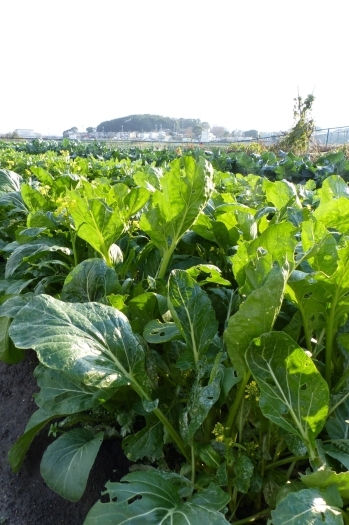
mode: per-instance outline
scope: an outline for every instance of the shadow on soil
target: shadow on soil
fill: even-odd
[[[28,452],[21,470],[16,475],[12,472],[7,459],[8,450],[22,433],[30,416],[37,408],[31,396],[39,389],[33,376],[33,371],[38,362],[34,352],[29,351],[25,360],[17,365],[6,365],[0,362],[0,525],[82,525],[89,510],[98,499],[106,481],[110,479],[117,480],[127,473],[129,464],[120,448],[120,444],[116,441],[103,443],[89,478],[86,490],[81,500],[75,504],[63,499],[47,487],[40,474],[40,462],[43,453],[52,440],[47,435],[47,427],[35,439]]]

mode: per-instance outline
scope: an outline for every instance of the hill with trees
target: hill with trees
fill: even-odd
[[[190,119],[180,118],[178,119],[156,115],[146,114],[137,114],[135,115],[131,115],[107,121],[100,123],[97,127],[97,132],[130,132],[134,131],[139,132],[147,132],[158,131],[162,129],[170,131],[177,132],[200,125],[200,119]]]

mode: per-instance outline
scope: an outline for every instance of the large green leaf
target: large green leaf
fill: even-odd
[[[286,222],[271,225],[258,237],[253,241],[240,244],[236,254],[232,258],[234,275],[244,293],[249,293],[254,289],[259,287],[276,261],[282,267],[286,262],[293,269],[294,252],[297,242],[295,236],[297,229],[291,224]]]
[[[277,505],[276,509],[271,512],[272,518],[267,523],[271,525],[343,525],[343,519],[339,508],[328,504],[324,498],[324,494],[318,490],[314,489],[308,489],[297,492],[290,493]]]
[[[129,474],[122,479],[122,483],[107,483],[106,486],[110,501],[106,503],[97,502],[88,514],[83,525],[137,525],[147,524],[152,525],[200,525],[204,524],[217,525],[228,525],[227,519],[218,511],[225,507],[231,496],[225,493],[218,487],[209,487],[185,502],[181,501],[176,486],[156,471],[149,472],[137,472]]]
[[[301,480],[304,485],[309,488],[316,488],[325,489],[333,485],[337,487],[340,493],[341,497],[345,500],[349,500],[349,471],[337,473],[328,468],[324,468],[310,474],[305,475],[301,475]]]
[[[312,458],[314,458],[315,450],[315,439],[323,427],[327,418],[329,398],[328,386],[311,359],[288,335],[282,332],[270,332],[262,335],[251,343],[246,353],[246,359],[249,367],[260,388],[260,407],[264,415],[289,432],[296,435],[305,442]]]
[[[243,376],[246,371],[245,353],[249,345],[253,339],[271,330],[278,314],[282,303],[284,290],[287,278],[287,272],[281,268],[274,268],[269,274],[263,285],[258,289],[252,292],[242,304],[239,309],[234,315],[230,317],[224,336],[229,356],[232,363],[239,376]]]
[[[71,251],[67,246],[58,245],[57,240],[45,237],[32,240],[29,244],[24,244],[12,243],[14,248],[6,264],[5,273],[5,278],[11,277],[23,264],[33,262],[40,258],[42,258],[49,253],[60,252],[66,255],[70,255]]]
[[[331,175],[324,180],[321,188],[319,188],[317,193],[320,195],[321,204],[328,202],[339,197],[344,197],[349,198],[349,188],[346,182],[338,175]]]
[[[103,432],[94,435],[93,432],[87,429],[76,428],[64,434],[54,441],[46,450],[42,458],[40,469],[41,474],[47,485],[54,491],[66,499],[74,502],[80,499],[86,487],[89,474],[103,440]]]
[[[112,395],[114,389],[99,389],[87,386],[80,382],[72,380],[61,372],[41,365],[35,369],[35,375],[37,383],[41,390],[38,394],[35,394],[35,401],[38,406],[48,412],[60,415],[64,415],[92,409],[104,402]]]
[[[20,310],[11,326],[10,335],[18,348],[33,348],[37,353],[40,361],[48,367],[67,372],[71,380],[81,382],[88,386],[99,388],[115,387],[131,383],[142,396],[143,389],[149,391],[149,385],[144,366],[144,351],[139,339],[134,335],[127,319],[122,313],[113,308],[98,303],[74,304],[62,302],[43,294],[34,298]]]
[[[218,329],[218,324],[212,304],[207,294],[194,280],[185,270],[173,270],[170,276],[168,288],[169,300],[170,307],[174,314],[174,319],[178,328],[184,335],[187,345],[188,350],[192,352],[195,364],[197,364],[198,360],[207,350]]]
[[[21,189],[21,193],[23,201],[31,212],[36,212],[41,210],[44,211],[48,211],[52,209],[52,205],[50,201],[39,191],[33,188],[28,184],[22,184]]]
[[[170,258],[178,242],[182,236],[191,226],[207,202],[213,188],[213,170],[211,165],[202,158],[196,163],[192,157],[186,156],[172,162],[171,167],[160,180],[161,190],[156,190],[151,196],[151,204],[141,217],[140,226],[164,256],[164,261],[159,273],[159,277],[163,277]]]
[[[135,188],[132,188],[130,192],[127,194],[123,200],[123,204],[122,211],[125,220],[127,220],[134,215],[140,210],[144,207],[148,200],[150,195],[150,191],[145,188],[139,187]]]
[[[124,224],[121,218],[119,209],[111,209],[103,200],[97,199],[92,199],[88,200],[81,197],[78,191],[68,191],[69,200],[68,207],[69,212],[73,218],[78,235],[87,242],[109,262],[109,249],[114,242],[119,238],[124,229]]]
[[[302,223],[302,230],[301,237],[303,250],[306,252],[304,256],[311,266],[314,271],[321,271],[327,275],[332,275],[335,270],[336,270],[338,257],[337,252],[337,244],[335,238],[321,222],[309,220]]]
[[[15,192],[19,191],[22,181],[22,177],[16,173],[12,171],[4,169],[0,169],[0,196],[6,193]]]
[[[263,186],[265,190],[267,199],[270,203],[274,204],[279,211],[286,206],[290,199],[297,196],[295,185],[285,180],[273,182],[266,180],[263,181]],[[300,207],[300,203],[298,203],[298,207]]]
[[[348,197],[340,197],[337,199],[333,199],[320,205],[314,212],[314,217],[321,222],[328,228],[334,228],[343,233],[347,233],[349,229],[349,202]]]
[[[116,292],[116,288],[118,281],[116,273],[114,269],[107,266],[104,260],[96,258],[88,259],[78,264],[66,278],[62,291],[61,300],[68,302],[98,302],[103,300],[108,295]]]

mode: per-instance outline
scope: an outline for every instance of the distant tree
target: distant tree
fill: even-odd
[[[78,132],[78,128],[77,127],[73,127],[67,130],[63,131],[63,137],[69,137],[70,132],[71,133],[75,133]]]
[[[243,133],[244,138],[245,137],[251,137],[255,139],[259,138],[258,137],[258,131],[254,129],[249,130],[245,131]]]
[[[192,131],[193,137],[197,139],[200,138],[202,133],[203,129],[201,125],[197,125],[193,127]]]
[[[182,118],[178,119],[156,115],[146,114],[140,114],[136,115],[132,115],[100,123],[97,127],[97,132],[115,132],[113,133],[122,132],[150,132],[162,130],[166,130],[176,132],[182,131],[186,129],[191,128],[200,123],[200,119],[186,119]]]
[[[226,128],[225,128],[221,126],[214,126],[211,128],[211,132],[218,138],[219,138],[223,137],[225,132],[227,131]]]
[[[96,132],[96,127],[87,127],[86,130],[87,133],[91,133]]]
[[[19,138],[19,136],[17,132],[15,131],[8,133],[5,135],[5,138]]]

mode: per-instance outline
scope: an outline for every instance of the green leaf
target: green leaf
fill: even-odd
[[[35,394],[35,401],[38,406],[48,412],[60,415],[64,415],[71,414],[95,408],[106,401],[113,393],[113,389],[98,389],[86,386],[80,382],[71,380],[64,374],[54,369],[39,365],[35,370],[35,375],[37,383],[41,390],[38,394]]]
[[[23,201],[31,212],[36,212],[41,210],[44,211],[49,211],[52,207],[51,203],[37,190],[33,188],[27,184],[22,184],[21,189],[21,193]]]
[[[302,232],[301,236],[303,249],[306,253],[304,257],[315,271],[321,271],[327,275],[331,275],[336,271],[338,258],[337,251],[337,244],[334,236],[330,234],[324,225],[320,222],[304,221],[302,225]]]
[[[97,302],[102,301],[110,294],[116,291],[116,287],[118,282],[117,276],[115,270],[107,266],[104,260],[95,258],[88,259],[77,265],[66,278],[62,289],[61,300],[68,302]]]
[[[178,328],[184,335],[187,345],[188,350],[192,352],[195,365],[197,365],[198,360],[207,350],[211,342],[217,333],[218,325],[212,305],[208,296],[187,272],[182,270],[173,270],[170,276],[168,288],[170,309],[174,314],[174,319]]]
[[[34,298],[20,310],[10,328],[10,336],[18,348],[32,348],[37,352],[39,360],[48,367],[67,372],[71,380],[81,382],[88,386],[99,388],[108,388],[131,384],[141,394],[149,390],[149,381],[146,375],[144,365],[144,351],[139,340],[133,333],[126,317],[120,312],[111,307],[96,303],[65,303],[43,294]]]
[[[341,441],[331,443],[333,444],[323,445],[323,449],[327,455],[341,462],[348,471],[349,469],[349,440],[339,440]]]
[[[92,431],[85,429],[76,428],[64,434],[54,441],[46,450],[42,458],[40,469],[41,474],[47,485],[54,491],[64,498],[74,502],[79,500],[82,496],[86,486],[89,474],[103,440],[103,432],[94,435]]]
[[[262,335],[251,343],[246,353],[246,359],[250,369],[260,388],[260,407],[264,415],[275,423],[304,441],[313,460],[315,452],[315,439],[323,427],[327,418],[329,398],[329,393],[327,384],[318,371],[313,362],[307,355],[303,349],[298,346],[293,339],[283,332],[270,332]]]
[[[20,191],[21,181],[22,183],[22,177],[16,173],[10,170],[2,169],[0,171],[0,196],[1,196],[7,193]]]
[[[37,210],[39,211],[29,213],[27,217],[27,227],[41,227],[46,228],[50,230],[55,230],[59,229],[60,223],[52,212],[49,211],[45,212],[41,210]]]
[[[279,211],[287,205],[291,198],[297,196],[295,185],[285,180],[273,182],[266,180],[263,181],[263,186],[266,192],[266,196],[268,201],[276,206]]]
[[[269,226],[259,237],[252,241],[240,244],[237,252],[232,258],[234,273],[236,279],[240,286],[246,286],[246,293],[251,291],[251,286],[245,285],[248,269],[257,282],[262,282],[276,261],[281,267],[287,262],[293,269],[294,252],[297,242],[295,236],[298,230],[289,223],[280,223]],[[252,289],[258,287],[253,285]],[[254,275],[257,271],[258,275]]]
[[[146,189],[141,187],[132,188],[130,192],[127,194],[123,200],[123,205],[122,212],[124,216],[125,220],[127,220],[134,215],[140,210],[144,207],[148,200],[150,195],[150,191]]]
[[[129,301],[127,305],[129,310],[129,316],[132,327],[134,331],[138,333],[142,333],[146,325],[155,318],[161,317],[160,316],[158,301],[155,293],[151,292],[145,292],[135,297]]]
[[[68,206],[69,213],[73,217],[78,236],[87,242],[109,262],[109,249],[114,242],[119,238],[124,229],[124,224],[120,216],[120,212],[118,208],[114,210],[109,207],[103,200],[97,199],[92,199],[88,201],[80,196],[78,191],[69,191],[68,195],[70,199]]]
[[[349,229],[349,201],[347,197],[340,197],[337,199],[333,199],[320,205],[314,212],[314,217],[328,228],[334,228],[339,231],[343,233],[347,233]]]
[[[216,266],[208,264],[206,265],[201,264],[188,269],[187,272],[193,279],[197,280],[198,284],[201,286],[208,283],[213,283],[220,284],[226,286],[231,286],[231,282],[221,277],[221,270]]]
[[[325,179],[322,183],[322,187],[318,189],[317,193],[320,196],[321,204],[328,202],[332,200],[340,197],[344,197],[349,198],[349,189],[347,183],[338,175],[331,175]]]
[[[186,407],[180,415],[180,433],[185,443],[188,444],[192,439],[195,433],[206,418],[212,406],[215,404],[219,397],[220,393],[220,376],[217,374],[213,381],[206,386],[202,387],[199,379],[194,383],[191,389]]]
[[[252,292],[241,305],[238,311],[229,319],[228,326],[224,334],[224,338],[226,343],[229,356],[238,376],[242,377],[246,371],[245,353],[252,340],[256,337],[271,330],[278,314],[282,303],[284,290],[287,278],[287,272],[280,268],[274,268],[269,274],[263,285],[258,289]]]
[[[214,483],[210,483],[208,487],[200,491],[195,493],[190,499],[190,503],[213,510],[217,511],[221,511],[228,504],[230,500],[230,496]]]
[[[177,327],[175,323],[171,322],[163,323],[156,319],[151,321],[145,326],[143,334],[144,339],[149,343],[159,344],[180,338],[181,334]]]
[[[125,438],[121,444],[127,458],[131,461],[136,461],[141,460],[145,457],[153,462],[163,456],[164,434],[163,426],[160,422],[156,422],[154,425],[147,426],[138,432]]]
[[[176,486],[166,479],[157,471],[148,472],[135,472],[127,475],[120,481],[124,483],[107,483],[106,486],[110,501],[106,503],[97,502],[88,514],[83,525],[100,525],[102,519],[103,525],[120,525],[124,524],[133,525],[147,524],[152,525],[200,525],[208,523],[212,525],[229,525],[224,516],[215,508],[215,502],[225,506],[230,495],[224,494],[218,486],[215,490],[209,487],[206,491],[202,491],[197,497],[193,496],[193,501],[181,502]]]
[[[328,468],[322,468],[317,471],[310,474],[300,476],[302,483],[308,488],[314,488],[325,489],[333,485],[337,487],[340,493],[341,497],[345,500],[349,500],[349,471],[337,473]]]
[[[338,405],[334,412],[332,412],[326,423],[326,429],[329,435],[332,440],[349,440],[349,397],[344,397],[341,393],[337,396],[333,396],[334,403]]]
[[[3,305],[0,306],[0,316],[8,317],[12,319],[16,316],[19,311],[32,299],[34,293],[30,292],[29,293],[12,297],[6,300]]]
[[[233,479],[234,487],[240,492],[244,493],[248,493],[252,477],[254,470],[254,466],[248,456],[241,454],[238,458],[234,464],[234,481]]]
[[[40,166],[31,166],[30,169],[31,171],[41,183],[47,185],[51,186],[54,180],[51,174]]]
[[[46,238],[41,238],[31,241],[29,244],[17,245],[7,261],[5,269],[5,278],[11,277],[23,264],[31,262],[43,257],[49,253],[53,252],[61,252],[66,255],[70,255],[71,251],[68,247],[57,245],[57,240]]]
[[[163,254],[163,261],[158,275],[161,279],[166,271],[171,256],[178,242],[183,235],[191,226],[207,202],[213,188],[213,168],[203,157],[196,163],[192,157],[186,156],[172,162],[170,169],[160,180],[161,190],[157,190],[152,194],[150,207],[142,214],[139,225]]]
[[[18,472],[21,467],[27,452],[32,442],[39,431],[46,426],[46,424],[57,416],[47,413],[44,409],[40,409],[34,412],[29,420],[22,436],[21,435],[10,449],[8,455],[9,462],[14,473]]]
[[[324,494],[318,490],[312,489],[310,490],[302,490],[298,492],[290,493],[280,501],[275,510],[271,512],[272,517],[268,524],[275,525],[343,525],[343,518],[339,509],[327,504],[324,498]]]
[[[205,464],[206,465],[212,468],[219,468],[219,467],[221,463],[221,456],[215,451],[211,445],[202,445],[197,447],[196,452],[200,458]]]
[[[17,349],[10,338],[8,334],[9,327],[11,323],[11,319],[7,317],[0,317],[0,361],[4,362],[8,364],[15,364],[23,360],[25,356],[25,352],[21,349]]]

